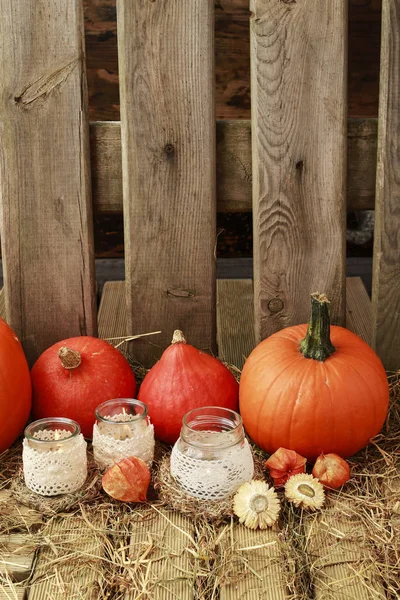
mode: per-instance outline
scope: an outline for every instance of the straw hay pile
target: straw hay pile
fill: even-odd
[[[165,512],[155,490],[151,491],[151,504],[140,507],[110,501],[100,489],[94,472],[89,492],[82,495],[72,507],[57,506],[53,513],[45,506],[33,505],[33,510],[10,502],[10,488],[15,482],[21,459],[20,443],[0,456],[0,592],[9,579],[1,568],[1,562],[8,553],[3,536],[17,532],[23,532],[26,545],[40,549],[29,584],[37,585],[43,583],[54,586],[69,600],[81,598],[161,598],[157,569],[158,559],[165,557],[170,561],[172,577],[193,589],[196,598],[204,600],[218,599],[220,586],[241,581],[250,571],[246,552],[238,552],[233,543],[235,520],[229,517],[222,525],[219,518],[206,520],[203,513],[194,518],[178,520],[171,526],[171,512]],[[397,374],[391,378],[391,406],[385,429],[369,447],[351,459],[353,477],[343,490],[329,493],[326,508],[319,514],[307,514],[284,502],[281,521],[277,532],[268,532],[272,541],[271,561],[279,564],[277,573],[284,577],[289,599],[309,600],[316,597],[335,600],[337,587],[328,579],[343,575],[343,564],[354,581],[348,598],[371,598],[395,600],[400,598],[400,378]],[[154,526],[169,526],[170,535],[158,535]],[[156,467],[165,461],[165,448],[160,449]],[[179,572],[175,567],[177,559],[180,563]],[[48,597],[58,598],[56,591]],[[256,570],[253,574],[256,581],[259,576]],[[336,585],[347,585],[345,580]],[[82,584],[86,591],[82,596]]]

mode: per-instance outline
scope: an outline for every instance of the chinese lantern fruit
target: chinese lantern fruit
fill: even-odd
[[[381,362],[373,350],[355,334],[342,327],[334,326],[330,327],[328,301],[325,295],[313,294],[310,324],[286,328],[263,341],[252,352],[244,365],[240,385],[240,410],[246,431],[256,444],[270,454],[282,447],[293,450],[309,459],[315,459],[321,454],[335,453],[343,457],[351,456],[368,444],[369,440],[379,433],[387,414],[389,398],[388,381]]]
[[[306,472],[306,459],[293,450],[288,450],[284,448],[280,448],[266,460],[264,464],[269,470],[270,475],[274,482],[274,487],[282,487],[290,477],[297,474]]]
[[[312,471],[312,475],[317,478],[326,488],[335,489],[339,488],[347,482],[350,478],[350,465],[342,458],[334,453],[324,455],[324,453],[318,457]]]
[[[95,419],[95,408],[103,402],[115,398],[134,398],[136,391],[135,377],[129,363],[119,351],[103,340],[87,336],[81,336],[60,341],[49,348],[39,357],[31,371],[33,391],[33,414],[35,419],[50,417],[68,417],[78,422],[85,437],[91,438]]]
[[[129,457],[110,467],[102,477],[102,486],[105,492],[114,499],[127,502],[146,502],[147,492],[151,477],[150,471],[145,462],[141,459],[137,457]]]
[[[0,453],[9,448],[22,431],[29,417],[31,406],[31,383],[27,361],[20,341],[4,320],[0,318],[0,373],[1,389],[0,412]]]
[[[187,343],[181,331],[176,330],[171,345],[165,350],[161,358],[146,375],[140,388],[138,398],[148,406],[150,419],[154,426],[156,438],[172,445],[179,437],[183,416],[190,410],[207,406],[215,406],[234,410],[238,410],[238,385],[233,375],[219,360],[195,348]]]

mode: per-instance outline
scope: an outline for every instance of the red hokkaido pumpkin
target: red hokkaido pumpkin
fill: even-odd
[[[49,348],[39,357],[31,371],[33,391],[33,415],[35,419],[50,417],[68,417],[78,422],[85,437],[91,439],[95,417],[94,413],[97,406],[104,401],[116,398],[134,398],[136,391],[136,380],[129,363],[119,351],[103,340],[88,336],[81,336],[60,341]]]
[[[148,406],[150,419],[154,426],[156,438],[172,445],[179,437],[183,416],[192,409],[207,406],[216,406],[238,411],[238,385],[233,375],[219,360],[195,348],[187,343],[181,331],[175,330],[171,344],[163,353],[160,360],[152,367],[145,377],[141,385],[138,398]]]
[[[1,387],[0,410],[0,453],[9,448],[23,430],[29,416],[31,408],[31,383],[27,361],[21,344],[18,338],[4,320],[0,318],[0,375]]]
[[[313,294],[310,324],[295,326],[279,331],[260,343],[249,356],[243,368],[240,384],[240,410],[246,431],[256,444],[270,454],[282,447],[293,450],[311,460],[322,454],[334,453],[344,457],[350,456],[367,445],[370,439],[379,433],[387,414],[389,398],[388,382],[383,365],[373,350],[359,337],[345,328],[330,325],[329,314],[329,302],[325,295]]]

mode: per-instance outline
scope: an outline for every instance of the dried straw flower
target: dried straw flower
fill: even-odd
[[[238,490],[234,498],[234,512],[239,518],[240,523],[251,529],[265,529],[273,525],[277,519],[280,511],[280,501],[273,487],[271,488],[263,481],[255,481],[243,483]]]
[[[311,475],[302,473],[292,477],[285,483],[285,495],[287,500],[302,508],[313,510],[319,509],[323,506],[325,498],[324,490],[322,484],[315,478]]]

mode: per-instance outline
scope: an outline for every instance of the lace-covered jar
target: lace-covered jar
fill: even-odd
[[[23,442],[23,468],[25,483],[28,488],[37,493],[44,496],[52,496],[74,492],[82,487],[87,477],[87,457],[86,453],[87,445],[80,431],[80,427],[75,421],[65,418],[47,418],[33,422],[25,428],[25,438]]]
[[[154,436],[154,428],[149,419],[147,406],[139,400],[120,398],[107,401],[98,406],[95,412],[96,420],[93,431],[93,448],[94,458],[98,466],[102,470],[106,469],[125,458],[134,456],[142,459],[150,469],[153,460],[155,443]]]
[[[174,446],[171,455],[171,475],[188,494],[197,498],[210,500],[224,498],[234,493],[241,484],[252,479],[254,471],[254,465],[251,449],[245,437],[242,420],[239,414],[228,409],[213,407],[205,407],[192,410],[184,416],[180,437]]]

